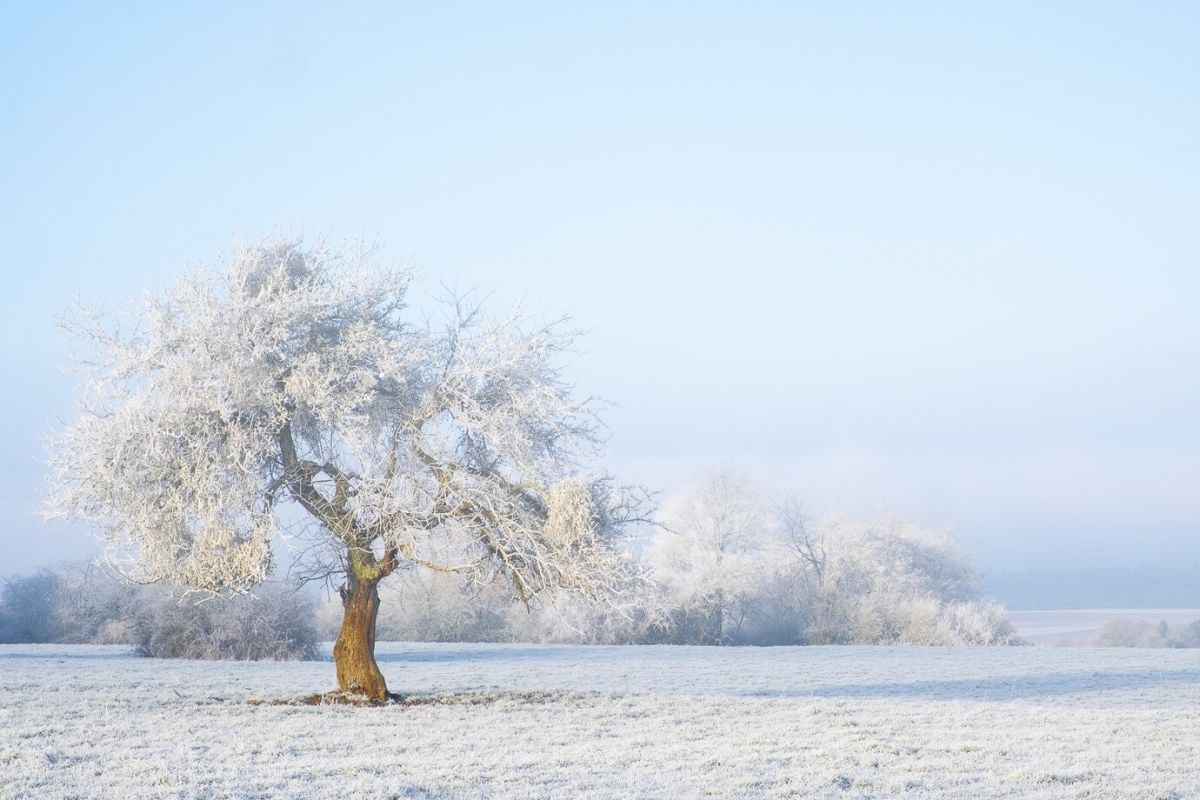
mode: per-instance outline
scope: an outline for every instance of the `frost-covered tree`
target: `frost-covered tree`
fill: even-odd
[[[208,592],[244,592],[272,573],[272,541],[307,530],[337,556],[320,568],[342,575],[343,622],[333,650],[340,690],[380,699],[388,690],[373,655],[380,580],[407,564],[454,572],[482,582],[504,575],[524,603],[564,590],[597,602],[619,591],[636,571],[613,541],[624,525],[640,516],[639,493],[615,485],[609,477],[585,478],[581,466],[598,446],[594,402],[573,399],[557,362],[573,338],[559,323],[530,327],[517,314],[494,321],[459,301],[450,302],[445,323],[410,322],[405,301],[411,278],[406,271],[380,268],[368,250],[275,243],[237,251],[224,271],[196,270],[163,296],[144,301],[132,330],[100,315],[79,315],[66,324],[80,343],[84,371],[78,415],[53,443],[51,512],[88,523],[101,532],[136,581],[170,581]],[[461,543],[448,558],[445,542]]]
[[[781,577],[799,590],[798,598],[806,619],[803,638],[810,643],[908,644],[1000,644],[1014,638],[1001,608],[980,602],[979,579],[965,554],[948,534],[894,519],[858,520],[835,516],[811,521],[793,504],[781,506],[774,528],[775,547],[769,549]]]
[[[645,553],[645,560],[666,595],[664,601],[672,613],[677,636],[688,641],[723,644],[735,639],[752,601],[754,587],[761,575],[759,550],[767,520],[762,503],[747,477],[726,468],[707,472],[694,485],[667,503],[663,510],[664,524],[657,530]]]
[[[650,628],[659,639],[688,644],[752,643],[757,644],[1000,644],[1015,639],[1001,607],[981,602],[978,578],[966,556],[949,535],[896,519],[857,520],[833,515],[813,520],[795,497],[768,503],[746,477],[726,469],[709,472],[697,483],[664,504],[663,523],[643,552],[669,619]]]

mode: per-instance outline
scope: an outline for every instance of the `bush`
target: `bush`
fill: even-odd
[[[312,602],[278,585],[264,585],[252,596],[198,599],[173,597],[164,587],[128,585],[94,564],[68,565],[56,572],[48,570],[8,579],[0,590],[0,643],[27,643],[50,642],[109,644],[134,644],[139,655],[158,657],[255,660],[266,659],[295,659],[315,657],[319,639]]]
[[[1171,639],[1170,644],[1171,647],[1187,648],[1196,648],[1200,647],[1200,620],[1188,624]]]
[[[48,570],[41,570],[30,575],[13,577],[6,580],[0,594],[0,643],[39,643],[55,641],[58,633],[55,610],[59,584],[59,576]]]
[[[966,556],[950,536],[896,520],[809,519],[795,500],[774,504],[764,502],[746,477],[721,470],[704,476],[696,486],[666,506],[665,523],[642,551],[643,561],[653,569],[666,619],[651,630],[649,640],[681,644],[991,644],[1017,642],[1001,607],[981,603],[980,580]]]
[[[299,660],[316,658],[319,639],[312,603],[276,585],[262,585],[253,595],[211,598],[198,602],[185,598],[177,598],[162,590],[146,590],[132,618],[131,624],[134,643],[139,655],[161,658],[248,660]]]
[[[1106,623],[1092,640],[1093,646],[1110,647],[1137,647],[1156,648],[1168,646],[1167,629],[1166,623],[1155,624],[1144,620],[1130,619],[1114,619]]]
[[[95,564],[86,563],[64,567],[59,571],[54,614],[57,628],[56,641],[71,643],[127,644],[132,642],[130,622],[144,588],[123,583],[112,573]]]
[[[1022,644],[1022,640],[1016,635],[1003,606],[993,603],[972,602],[948,604],[942,611],[942,625],[950,636],[946,644],[990,645],[1003,645]]]
[[[466,587],[460,575],[421,569],[404,573],[401,578],[381,585],[381,610],[377,625],[377,637],[384,640],[450,642],[500,642],[513,641],[505,615],[512,605],[511,594],[503,583],[496,582],[483,587]],[[337,624],[333,630],[334,636],[341,621],[341,604],[337,601],[335,615]]]

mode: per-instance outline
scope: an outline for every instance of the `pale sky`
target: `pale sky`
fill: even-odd
[[[243,241],[275,232],[370,237],[433,283],[483,287],[550,313],[567,312],[591,331],[570,370],[581,391],[610,398],[610,467],[669,494],[709,465],[735,464],[773,490],[799,492],[813,512],[894,513],[955,531],[982,567],[1200,563],[1200,7],[1192,3],[699,4],[299,4],[170,7],[178,4],[6,4],[0,12],[0,234],[5,305],[0,325],[6,391],[0,394],[0,576],[88,553],[82,532],[36,521],[44,437],[71,399],[55,317],[74,297],[118,304]]]

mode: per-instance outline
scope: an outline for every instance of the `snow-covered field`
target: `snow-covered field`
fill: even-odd
[[[157,661],[130,657],[123,648],[87,646],[0,646],[0,798],[90,797],[695,798],[703,797],[1172,798],[1200,797],[1200,655],[1197,651],[1011,648],[745,648],[510,646],[381,644],[381,663],[394,691],[448,696],[440,703],[375,708],[253,705],[247,700],[291,697],[331,687],[332,663],[242,663]]]

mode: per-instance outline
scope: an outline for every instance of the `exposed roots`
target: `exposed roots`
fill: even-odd
[[[321,706],[344,705],[362,707],[401,706],[468,706],[501,703],[512,705],[544,704],[582,696],[576,692],[516,691],[488,691],[454,692],[438,694],[407,694],[389,693],[386,700],[373,699],[360,694],[337,691],[332,691],[293,698],[285,698],[272,700],[254,699],[247,701],[249,705],[284,706]]]
[[[251,705],[292,706],[322,706],[327,705],[380,706],[399,703],[404,698],[400,695],[389,692],[386,699],[375,699],[359,694],[337,691],[333,691],[294,698],[283,698],[270,700],[252,699],[246,702]]]

